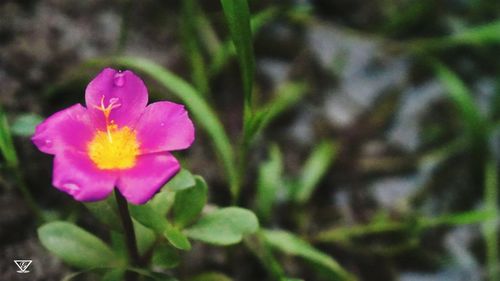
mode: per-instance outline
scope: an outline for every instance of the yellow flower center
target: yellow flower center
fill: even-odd
[[[99,169],[125,169],[133,167],[136,162],[136,158],[139,153],[139,146],[135,132],[126,126],[120,129],[108,129],[108,131],[97,131],[97,132],[92,140],[88,145],[88,153],[91,160],[96,164]]]
[[[97,131],[93,138],[88,144],[87,151],[90,158],[98,168],[103,170],[122,169],[127,169],[133,167],[136,162],[136,158],[139,153],[139,144],[135,131],[126,126],[119,128],[114,124],[113,120],[109,121],[109,117],[111,110],[120,106],[117,100],[111,99],[109,104],[106,108],[104,105],[104,97],[102,97],[100,106],[94,106],[104,113],[106,125],[106,131]]]

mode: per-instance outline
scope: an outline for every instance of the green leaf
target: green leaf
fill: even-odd
[[[8,166],[13,167],[18,167],[18,160],[17,156],[8,124],[6,115],[0,106],[0,151]]]
[[[170,246],[162,244],[154,248],[154,250],[152,260],[153,265],[156,266],[161,267],[165,269],[168,269],[176,267],[180,262],[180,259],[178,251],[174,248]]]
[[[131,271],[137,273],[142,276],[147,277],[146,281],[147,280],[162,281],[179,281],[167,274],[156,272],[151,271],[140,268],[130,268],[130,267],[126,270]]]
[[[283,169],[283,161],[281,153],[277,145],[273,145],[270,150],[270,158],[259,167],[257,186],[258,189],[256,198],[257,208],[259,216],[265,219],[269,219],[272,209],[272,207],[275,201],[279,187],[283,185],[282,175]]]
[[[162,188],[146,205],[150,206],[155,211],[161,215],[166,215],[172,206],[173,206],[176,195],[176,191],[181,191],[193,187],[196,183],[193,175],[189,171],[185,169],[181,169],[172,179],[165,184]]]
[[[34,134],[36,126],[42,122],[43,118],[40,116],[36,114],[31,113],[27,113],[20,116],[16,119],[15,120],[11,128],[13,134],[16,135],[26,137],[31,136]]]
[[[109,247],[101,240],[92,234],[71,223],[59,221],[45,224],[38,229],[38,236],[43,246],[58,257],[68,264],[76,267],[85,269],[103,267],[111,267],[117,264],[121,259],[115,255]]]
[[[130,57],[117,57],[117,58],[93,60],[88,62],[91,64],[108,65],[112,63],[131,68],[141,71],[149,75],[179,98],[186,104],[198,125],[204,128],[209,135],[214,145],[217,155],[221,160],[227,175],[231,190],[235,190],[239,189],[239,181],[237,173],[233,151],[229,138],[215,112],[190,84],[161,66],[149,60],[145,59]]]
[[[132,217],[141,223],[145,226],[150,228],[154,230],[154,231],[158,233],[162,233],[166,230],[168,226],[168,222],[166,218],[160,214],[155,211],[151,206],[145,205],[129,205],[129,209]]]
[[[179,281],[171,276],[164,273],[154,272],[150,272],[149,278],[153,278],[149,280],[160,281]]]
[[[443,65],[436,63],[435,67],[437,74],[443,85],[446,89],[451,99],[461,114],[464,120],[467,133],[472,137],[478,139],[484,139],[487,127],[487,122],[480,113],[479,109],[475,103],[469,90],[460,78],[455,74]]]
[[[176,192],[165,188],[164,188],[154,196],[146,205],[150,207],[157,213],[161,215],[166,216],[167,214],[170,210],[174,203]]]
[[[189,250],[191,249],[191,245],[189,241],[185,235],[178,229],[170,225],[164,230],[164,235],[171,244],[175,247],[182,250]]]
[[[262,231],[266,241],[270,246],[283,252],[301,257],[314,263],[322,266],[329,270],[333,274],[342,280],[354,280],[352,276],[346,271],[333,259],[329,256],[311,246],[310,244],[291,233],[285,231],[271,230]]]
[[[106,272],[102,277],[101,281],[123,281],[125,276],[125,272],[127,272],[123,269],[120,268],[116,269],[112,269]]]
[[[156,236],[154,232],[134,219],[133,220],[133,225],[136,238],[137,242],[137,246],[138,250],[141,255],[145,254],[154,244],[156,240]]]
[[[186,189],[195,186],[196,182],[194,177],[191,173],[191,172],[185,169],[181,169],[172,179],[168,181],[162,189],[166,189],[174,191],[178,191]]]
[[[127,257],[128,255],[127,250],[128,252],[124,234],[116,231],[111,230],[110,233],[110,240],[111,238],[110,244],[111,248],[115,254],[116,256],[120,256]]]
[[[187,280],[192,281],[232,281],[232,279],[225,275],[221,273],[215,272],[206,272],[208,273],[203,273],[189,279]]]
[[[303,203],[307,202],[320,181],[327,171],[334,159],[338,150],[337,145],[328,141],[324,141],[316,147],[307,160],[302,170],[298,183],[294,192],[296,202]]]
[[[118,213],[116,203],[113,196],[109,196],[104,200],[88,203],[84,203],[84,206],[101,222],[107,226],[111,229],[118,232],[122,232],[122,227]]]
[[[235,207],[229,207],[225,208],[219,209],[203,217],[195,224],[184,231],[190,238],[208,243],[219,245],[230,245],[240,242],[244,236],[256,232],[259,226],[257,218],[254,213],[246,209]]]
[[[227,21],[232,40],[236,49],[242,75],[243,86],[245,95],[245,106],[251,107],[252,101],[252,92],[254,72],[255,67],[252,42],[252,35],[250,21],[250,12],[247,0],[221,0],[222,7]]]
[[[156,212],[153,208],[147,205],[130,205],[129,208],[133,218],[137,219],[139,222],[152,229],[157,233],[164,235],[171,244],[180,249],[189,250],[191,246],[187,238],[177,229],[170,224],[165,217]]]
[[[137,245],[138,251],[140,255],[147,253],[154,244],[156,240],[156,236],[154,232],[150,229],[141,224],[134,219],[132,219]],[[113,250],[117,256],[126,256],[127,254],[125,238],[123,230],[117,231],[111,229],[111,245]]]
[[[182,228],[194,221],[198,216],[201,212],[206,203],[207,199],[207,195],[208,189],[206,183],[199,175],[196,179],[196,184],[194,187],[177,192],[173,209],[175,221],[175,225]]]
[[[85,270],[77,272],[71,273],[65,276],[60,280],[63,281],[69,281],[74,280],[78,277],[84,276],[84,275],[88,274],[92,274],[93,272],[99,270],[97,269],[87,269],[89,270]]]

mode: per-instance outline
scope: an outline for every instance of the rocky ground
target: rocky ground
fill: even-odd
[[[256,11],[278,2],[284,7],[306,7],[314,12],[295,13],[308,19],[282,15],[267,24],[256,34],[257,80],[263,99],[285,81],[306,81],[311,87],[301,102],[276,120],[261,138],[252,155],[250,175],[255,173],[258,163],[266,158],[269,145],[277,142],[285,156],[285,169],[290,176],[296,173],[311,149],[322,139],[333,138],[340,142],[340,155],[307,206],[306,224],[300,224],[287,216],[290,205],[282,203],[271,219],[269,226],[289,228],[309,237],[330,227],[366,223],[381,213],[395,219],[424,215],[432,216],[473,209],[481,205],[481,171],[474,151],[461,151],[441,157],[434,152],[461,135],[461,120],[425,58],[406,49],[401,43],[413,39],[447,34],[458,26],[481,24],[498,17],[498,5],[493,1],[474,1],[481,4],[470,6],[463,1],[422,1],[414,15],[405,12],[412,1],[261,1],[253,6]],[[179,33],[179,1],[146,0],[135,4],[118,0],[110,1],[8,0],[0,3],[0,103],[10,120],[29,112],[46,116],[66,106],[83,100],[83,89],[96,70],[78,67],[88,59],[120,53],[152,59],[189,80],[188,69]],[[321,243],[315,244],[364,280],[438,281],[443,280],[480,280],[482,274],[483,250],[478,224],[460,227],[442,227],[426,231],[418,237],[418,247],[404,232],[362,237],[351,244]],[[2,172],[0,179],[0,280],[58,280],[72,271],[45,251],[37,241],[35,222],[18,192],[13,176]],[[100,227],[82,207],[50,186],[51,158],[35,151],[28,138],[17,136],[16,141],[25,180],[41,205],[56,215],[76,219],[83,225],[100,233]],[[498,45],[437,51],[433,55],[453,67],[470,86],[481,109],[487,113],[498,90],[498,61],[490,59],[498,54]],[[263,280],[266,274],[255,258],[240,248],[230,249],[231,259],[226,251],[196,244],[176,272],[180,279],[203,270],[219,270],[238,280]],[[237,136],[240,129],[240,98],[236,62],[232,62],[212,80],[212,98],[231,136]],[[192,172],[204,175],[211,188],[211,202],[227,206],[229,197],[218,167],[212,164],[214,156],[206,137],[201,134],[192,150],[184,155]],[[284,265],[289,275],[310,276],[304,280],[316,280],[311,268],[296,259],[284,258]],[[220,33],[225,34],[218,1],[204,1],[203,8]],[[14,258],[33,258],[33,273],[26,279],[15,272]],[[164,95],[163,90],[152,80],[145,81],[154,97]],[[250,176],[245,191],[246,198],[253,198],[253,183]]]

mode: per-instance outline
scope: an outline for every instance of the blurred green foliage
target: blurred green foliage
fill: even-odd
[[[315,193],[334,166],[336,158],[343,148],[339,140],[327,139],[315,143],[296,175],[290,174],[286,166],[282,149],[277,143],[263,149],[267,157],[256,164],[257,176],[253,181],[249,155],[254,151],[260,135],[282,114],[299,103],[310,89],[316,87],[305,82],[288,80],[278,86],[267,101],[259,103],[255,74],[254,36],[267,24],[281,17],[296,24],[310,24],[316,21],[308,3],[286,6],[272,5],[253,11],[254,4],[244,0],[221,0],[221,14],[228,31],[227,37],[220,37],[215,30],[211,19],[197,0],[182,1],[180,26],[183,51],[189,70],[189,79],[184,79],[156,62],[141,57],[117,56],[90,59],[84,66],[118,65],[146,74],[187,106],[195,121],[211,141],[222,168],[234,207],[220,207],[209,204],[207,182],[184,168],[148,203],[141,206],[130,206],[135,233],[140,254],[152,256],[152,264],[165,270],[178,266],[182,260],[181,253],[191,249],[191,239],[217,245],[231,245],[242,241],[275,280],[300,280],[288,277],[281,258],[282,254],[297,256],[328,271],[330,280],[357,280],[355,276],[342,267],[333,257],[313,246],[316,242],[355,245],[359,238],[375,234],[399,232],[404,233],[404,241],[390,245],[387,249],[410,246],[415,248],[423,232],[431,228],[481,223],[485,242],[486,265],[490,281],[499,279],[498,234],[498,160],[493,157],[492,135],[499,125],[500,99],[497,92],[490,115],[482,113],[469,86],[452,68],[438,58],[441,52],[459,48],[481,48],[498,45],[500,41],[500,21],[495,20],[479,25],[460,24],[447,35],[422,38],[406,38],[400,41],[393,39],[418,25],[423,19],[433,12],[435,1],[384,1],[382,14],[386,17],[383,24],[368,28],[377,31],[383,43],[399,52],[412,55],[432,69],[445,90],[463,129],[457,138],[430,155],[440,160],[448,159],[465,150],[478,152],[483,175],[483,208],[431,217],[417,213],[404,214],[396,219],[383,212],[377,213],[363,224],[326,226],[316,234],[307,233],[302,226],[305,217],[312,219],[308,208]],[[58,221],[42,225],[38,232],[42,244],[65,262],[77,268],[88,270],[102,269],[106,272],[102,280],[121,280],[126,272],[134,272],[154,280],[175,280],[168,276],[161,276],[148,269],[130,268],[124,258],[125,238],[114,199],[85,204],[89,211],[111,231],[111,247],[94,235],[71,223]],[[213,80],[234,57],[239,63],[241,87],[242,113],[241,133],[237,136],[230,135],[212,101],[215,94],[211,92]],[[35,213],[41,213],[24,184],[20,166],[12,136],[28,137],[42,118],[32,113],[22,114],[9,126],[6,114],[0,108],[0,151],[7,168],[14,171],[22,193]],[[276,229],[275,210],[283,206],[289,207],[293,223],[287,226],[287,230]],[[222,273],[210,272],[193,277],[189,280],[232,280]],[[240,194],[245,187],[255,191],[255,199],[242,200]],[[258,217],[251,211],[237,206],[252,201]],[[126,40],[126,29],[122,25],[121,48]],[[67,277],[72,278],[84,272]]]

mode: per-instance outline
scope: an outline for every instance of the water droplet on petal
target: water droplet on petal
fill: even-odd
[[[54,144],[53,143],[51,139],[47,139],[44,141],[44,145],[48,147],[50,147]]]
[[[120,72],[119,72],[114,75],[114,85],[118,87],[122,87],[125,83],[125,78],[124,73]]]
[[[73,195],[77,194],[80,189],[80,186],[78,184],[70,182],[66,182],[68,183],[64,183],[62,186],[69,194]]]

